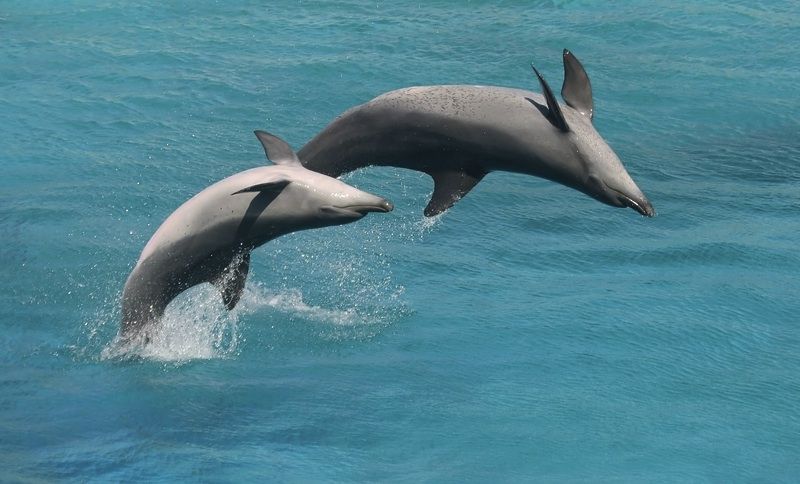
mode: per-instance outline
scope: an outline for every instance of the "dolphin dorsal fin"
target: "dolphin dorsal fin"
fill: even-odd
[[[593,118],[593,101],[591,84],[588,76],[579,60],[568,50],[564,49],[563,53],[564,73],[564,80],[561,91],[562,97],[567,104],[591,119]]]
[[[249,270],[250,256],[250,251],[248,250],[239,255],[235,256],[230,265],[215,279],[211,282],[220,290],[223,302],[228,310],[233,310],[241,298]]]
[[[558,103],[552,91],[547,83],[536,68],[532,64],[531,66],[539,81],[545,98],[547,103],[548,110],[547,117],[550,122],[560,130],[563,132],[567,132],[570,130],[568,126]]]
[[[262,130],[256,130],[254,133],[261,143],[265,151],[266,156],[269,160],[278,165],[302,166],[297,156],[290,146],[282,139],[272,134]]]
[[[449,208],[469,192],[486,174],[485,172],[471,173],[461,170],[445,170],[441,171],[431,171],[427,173],[434,179],[434,190],[431,199],[423,212],[425,216],[430,217],[437,215],[445,211]]]

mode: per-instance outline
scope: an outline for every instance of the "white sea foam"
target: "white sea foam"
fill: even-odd
[[[444,216],[445,216],[446,211],[431,217],[425,217],[418,219],[414,225],[417,229],[420,237],[423,236],[429,232],[434,228],[439,225]]]
[[[155,361],[181,363],[199,359],[229,358],[237,356],[245,340],[242,321],[247,316],[263,313],[265,318],[277,318],[284,322],[314,323],[308,329],[318,337],[324,340],[339,339],[351,328],[351,337],[360,337],[365,334],[357,328],[373,327],[372,333],[385,326],[401,313],[390,306],[374,306],[356,303],[352,307],[334,308],[311,304],[305,300],[302,291],[295,289],[272,290],[259,283],[249,283],[237,307],[231,311],[226,310],[216,289],[210,285],[197,286],[183,293],[170,304],[161,320],[148,334],[149,340],[145,345],[143,339],[123,341],[116,338],[101,350],[101,359],[122,359],[141,358]],[[403,291],[400,287],[388,295],[388,300],[396,302]],[[89,324],[87,337],[93,338],[100,324]]]
[[[159,361],[174,361],[178,362],[199,359],[217,358],[235,355],[240,341],[239,321],[241,312],[237,310],[227,313],[216,290],[210,286],[200,286],[186,292],[170,304],[160,322],[148,331],[149,343],[143,344],[142,338],[126,341],[116,339],[103,349],[101,355],[103,359],[125,359],[137,357]]]

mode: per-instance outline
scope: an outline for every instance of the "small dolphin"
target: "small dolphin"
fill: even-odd
[[[144,331],[144,342],[148,340],[146,329],[160,318],[168,304],[183,291],[200,283],[209,282],[218,287],[225,305],[230,310],[235,307],[243,291],[248,271],[251,251],[272,239],[295,231],[349,223],[360,219],[370,212],[390,212],[394,206],[383,198],[361,191],[338,180],[304,168],[289,145],[277,137],[264,131],[255,131],[268,157],[275,165],[250,169],[224,179],[205,189],[183,204],[164,221],[146,245],[123,290],[121,340],[128,340]]]
[[[618,157],[593,127],[593,101],[590,80],[578,59],[565,48],[563,55],[565,76],[561,94],[567,105],[560,106],[547,83],[534,67],[543,94],[503,87],[449,85],[405,88],[387,93],[345,112],[326,127],[297,153],[306,168],[334,177],[370,165],[393,166],[425,172],[434,179],[433,195],[424,212],[426,216],[433,216],[446,210],[465,195],[489,172],[499,170],[542,177],[581,191],[610,206],[631,207],[644,216],[654,216],[654,208],[628,174]]]

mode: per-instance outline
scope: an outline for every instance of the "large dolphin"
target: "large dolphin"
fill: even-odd
[[[405,88],[387,93],[345,112],[326,127],[297,153],[306,168],[335,177],[362,167],[373,165],[401,167],[425,172],[434,179],[433,195],[425,210],[425,216],[433,216],[446,210],[466,194],[489,172],[499,170],[542,177],[576,189],[612,206],[633,208],[642,215],[654,216],[654,208],[629,175],[615,153],[593,127],[593,101],[590,81],[580,61],[567,50],[563,50],[564,80],[561,94],[567,105],[560,106],[547,83],[535,69],[543,94],[503,87],[449,85]]]
[[[304,168],[288,144],[275,136],[262,131],[255,131],[268,157],[275,165],[250,169],[224,179],[203,190],[178,208],[164,221],[146,245],[123,290],[120,338],[124,341],[141,334],[147,342],[147,328],[161,317],[169,302],[186,289],[201,283],[210,282],[218,287],[224,303],[229,310],[235,307],[241,296],[248,271],[251,251],[270,240],[295,231],[349,223],[360,219],[370,212],[389,212],[393,207],[390,202],[380,197],[361,191],[338,180]]]

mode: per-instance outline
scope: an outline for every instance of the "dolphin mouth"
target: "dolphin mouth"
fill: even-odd
[[[363,216],[371,212],[387,213],[393,210],[394,206],[389,200],[382,200],[381,202],[374,204],[360,204],[344,206],[332,206],[324,207],[326,210],[341,213],[347,213],[359,216]]]
[[[614,192],[618,198],[618,202],[623,206],[631,208],[635,210],[640,214],[647,217],[651,217],[655,216],[655,210],[649,200],[643,196],[639,198],[635,198],[625,194],[619,190],[614,188],[603,182],[607,188]]]
[[[338,207],[340,208],[364,214],[372,212],[379,212],[386,213],[392,211],[394,207],[390,201],[386,200],[382,200],[382,201],[375,205],[370,204],[360,205],[353,205],[342,207]]]

